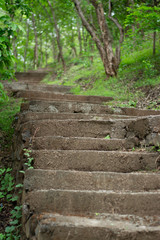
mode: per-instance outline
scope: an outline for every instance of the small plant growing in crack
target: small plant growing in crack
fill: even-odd
[[[33,164],[34,158],[31,156],[32,152],[32,147],[33,141],[35,137],[37,132],[38,132],[40,128],[36,128],[34,133],[33,137],[30,138],[30,144],[28,149],[26,148],[23,149],[24,153],[24,155],[26,158],[26,162],[23,164],[25,165],[27,169],[33,169]],[[24,174],[25,174],[25,171],[21,170],[23,171],[19,171]]]
[[[108,135],[103,139],[109,139],[107,140],[111,139],[110,135]]]
[[[26,158],[26,162],[23,164],[26,166],[25,170],[24,170],[18,171],[21,173],[25,174],[25,171],[26,169],[33,169],[33,165],[32,167],[33,163],[34,158],[31,156],[32,150],[30,149],[24,148],[23,151],[24,151],[24,155]]]
[[[27,167],[27,169],[33,169],[33,168],[32,164],[34,159],[35,158],[31,157],[32,150],[28,149],[24,148],[26,149],[22,149],[24,150],[24,154],[27,158],[27,162],[25,164]]]

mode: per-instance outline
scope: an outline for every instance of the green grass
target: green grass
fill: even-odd
[[[20,106],[21,100],[17,100],[13,98],[10,98],[6,101],[0,102],[0,130],[2,133],[6,141],[4,142],[8,142],[7,146],[4,147],[10,146],[8,145],[12,142],[11,141],[14,131],[14,126],[13,128],[12,124],[15,118],[16,112],[17,114],[20,110]],[[0,140],[1,142],[1,138]]]
[[[92,95],[107,96],[112,97],[117,101],[123,102],[127,102],[128,106],[135,106],[139,98],[143,96],[141,89],[146,86],[155,86],[160,84],[160,49],[157,45],[157,54],[153,58],[151,40],[147,40],[142,43],[136,46],[134,50],[131,42],[125,42],[122,48],[122,60],[119,69],[117,77],[111,78],[107,80],[105,74],[102,62],[98,54],[94,52],[94,61],[95,62],[91,63],[89,57],[83,55],[81,58],[73,59],[69,64],[68,70],[65,74],[60,71],[58,67],[58,73],[55,79],[51,79],[51,76],[47,76],[46,83],[51,84],[68,85],[73,86],[72,93],[78,95]]]

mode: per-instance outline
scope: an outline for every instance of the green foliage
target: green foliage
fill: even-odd
[[[13,65],[14,63],[14,57],[11,50],[12,49],[11,38],[12,35],[12,38],[15,30],[15,24],[11,22],[11,20],[9,16],[3,12],[4,15],[0,17],[0,76],[2,80],[8,79],[13,77],[14,75]]]
[[[8,168],[7,169],[3,168],[5,169],[0,169],[0,200],[2,200],[2,199],[6,202],[15,202],[18,200],[18,196],[15,196],[13,192],[15,185],[13,176],[11,175],[12,169]],[[20,221],[22,214],[22,207],[20,206],[15,206],[11,212],[10,211],[11,217],[10,225],[5,228],[5,234],[0,233],[0,239],[9,240],[19,240],[20,238],[20,230],[21,226]],[[0,212],[3,211],[3,204],[1,204]]]
[[[160,18],[160,7],[154,6],[148,6],[145,4],[137,5],[136,4],[131,8],[129,8],[127,9],[129,13],[125,21],[125,25],[128,26],[132,26],[132,24],[135,24],[136,27],[138,23],[137,33],[138,32],[142,29],[146,31],[152,30],[155,31],[160,31],[160,24],[159,26]],[[130,32],[132,31],[131,29]],[[134,34],[133,32],[132,34]]]
[[[24,148],[24,150],[23,148],[24,154],[27,159],[25,163],[25,166],[27,166],[27,169],[33,169],[33,166],[32,166],[34,158],[32,157],[31,156],[32,151],[33,150],[29,149]]]
[[[74,60],[74,64],[70,66],[66,74],[62,74],[60,78],[55,78],[55,80],[49,81],[49,76],[46,82],[50,84],[58,84],[69,85],[73,86],[72,93],[79,95],[79,94],[86,95],[90,95],[109,96],[114,98],[114,102],[108,103],[110,105],[114,105],[122,107],[136,107],[139,100],[143,95],[140,89],[146,86],[155,86],[160,84],[160,55],[158,54],[153,57],[151,48],[150,43],[150,38],[146,38],[142,45],[142,38],[139,38],[135,50],[133,50],[132,39],[128,39],[124,43],[122,51],[123,54],[122,61],[119,67],[118,75],[117,77],[106,80],[105,75],[101,61],[98,55],[94,54],[94,62],[88,66],[84,64],[83,60],[88,61],[90,59],[83,58],[83,54],[80,58]],[[151,108],[155,108],[157,103],[150,103],[148,107]]]
[[[15,116],[20,110],[20,105],[21,101],[19,100],[14,100],[16,99],[6,97],[6,98],[0,101],[0,130],[5,134],[8,141],[9,143],[11,139],[14,131],[12,124],[15,118]]]
[[[107,140],[111,139],[110,135],[108,135],[103,139],[107,139]]]
[[[7,103],[9,100],[9,98],[5,90],[4,89],[3,85],[0,81],[0,104],[4,103],[5,101]]]

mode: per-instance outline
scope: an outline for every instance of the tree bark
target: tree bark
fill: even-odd
[[[49,6],[51,10],[54,23],[54,25],[56,33],[57,45],[58,45],[59,53],[62,63],[64,72],[66,71],[66,66],[65,61],[63,56],[63,52],[62,48],[61,39],[60,31],[58,26],[56,17],[54,9],[52,6],[51,2],[48,0],[47,1]]]
[[[102,3],[96,0],[90,0],[91,3],[94,7],[95,8],[99,26],[101,32],[101,36],[99,37],[97,33],[90,23],[88,22],[83,13],[82,9],[81,9],[79,0],[73,0],[74,3],[78,13],[81,19],[84,26],[90,34],[94,41],[98,49],[104,66],[105,72],[107,76],[108,77],[112,76],[116,76],[117,74],[118,65],[118,61],[114,55],[113,52],[111,39],[105,17],[103,8]]]

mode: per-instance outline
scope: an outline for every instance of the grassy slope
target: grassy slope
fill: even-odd
[[[75,87],[72,91],[75,94],[90,95],[109,96],[114,97],[116,104],[122,105],[122,103],[128,106],[129,105],[136,107],[138,101],[143,97],[143,93],[140,91],[146,86],[151,86],[153,87],[160,84],[160,53],[153,57],[152,53],[152,49],[149,42],[145,42],[143,45],[137,47],[137,50],[131,51],[128,50],[128,45],[126,48],[124,44],[122,51],[122,59],[117,77],[106,80],[106,78],[101,60],[98,54],[94,54],[94,61],[95,62],[91,63],[88,57],[84,57],[78,58],[73,60],[65,75],[59,70],[55,79],[50,75],[43,81],[49,84],[57,84],[70,85]]]
[[[20,106],[21,100],[17,100],[13,98],[8,98],[8,100],[2,102],[1,100],[0,103],[0,139],[0,144],[2,148],[10,147],[12,138],[14,132],[14,128],[12,125],[13,122],[15,118],[16,112],[17,114],[20,110]]]

